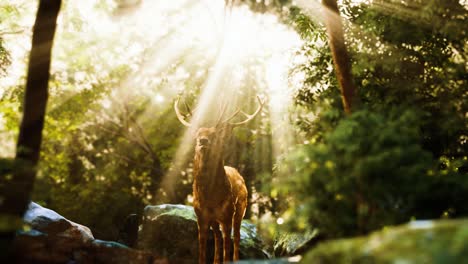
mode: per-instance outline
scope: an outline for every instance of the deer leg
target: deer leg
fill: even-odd
[[[237,262],[240,258],[239,254],[240,246],[240,230],[242,221],[245,214],[246,209],[247,199],[245,195],[244,199],[239,199],[237,205],[236,203],[236,208],[233,219],[234,239],[234,249],[233,260]]]
[[[216,222],[212,222],[211,225],[212,231],[213,229],[215,244],[214,259],[213,263],[215,264],[219,264],[221,262],[222,246],[222,235],[221,233],[219,224]]]
[[[242,217],[238,217],[240,216],[236,214],[234,217],[233,229],[234,237],[234,246],[233,250],[234,250],[233,256],[233,260],[234,262],[239,260],[239,253],[240,235],[240,229],[241,225]]]
[[[199,250],[199,264],[206,264],[206,247],[207,237],[209,225],[200,217],[199,216],[197,222],[198,226],[198,230]]]
[[[230,253],[231,249],[231,234],[232,224],[232,220],[228,220],[230,221],[225,221],[225,222],[221,224],[223,236],[223,240],[224,244],[223,243],[224,259],[224,263],[226,263],[230,262],[231,257]]]

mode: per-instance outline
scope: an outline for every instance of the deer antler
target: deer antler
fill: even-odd
[[[258,95],[257,94],[257,99],[259,103],[259,105],[255,112],[252,114],[250,114],[250,115],[244,112],[239,109],[236,110],[235,113],[225,120],[224,119],[223,123],[226,123],[234,127],[237,126],[247,123],[253,119],[261,110],[264,104],[264,103]],[[248,118],[244,120],[239,122],[229,123],[227,123],[239,114],[240,113],[247,117]]]
[[[223,104],[222,104],[220,113],[216,122],[216,126],[217,126],[222,123],[221,121],[227,108],[227,104],[225,103]]]
[[[178,108],[178,104],[180,99],[180,97],[178,97],[174,104],[174,109],[176,113],[178,120],[184,125],[188,127],[192,126],[191,125],[190,123],[185,120],[184,116],[183,116]],[[185,105],[189,112],[190,110],[190,109],[186,103]],[[190,113],[191,115],[193,114],[191,113]]]
[[[259,103],[258,107],[253,114],[248,114],[244,112],[238,108],[234,113],[223,121],[221,121],[228,106],[226,104],[222,104],[220,114],[216,123],[216,126],[223,124],[228,124],[234,127],[242,125],[252,120],[261,110],[264,104],[264,103],[258,95],[257,99]],[[174,103],[174,109],[178,119],[184,126],[190,127],[192,124],[185,120],[186,115],[182,114],[178,106],[180,100],[179,96]],[[236,117],[239,113],[243,114],[246,118],[245,120],[238,122],[230,123],[229,121]],[[189,113],[188,115],[193,116],[192,111],[185,101],[184,103],[186,108]]]

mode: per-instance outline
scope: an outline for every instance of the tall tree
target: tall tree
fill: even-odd
[[[336,76],[340,86],[343,105],[345,113],[349,114],[351,111],[355,98],[354,99],[356,89],[352,79],[351,70],[348,53],[346,48],[342,23],[338,7],[336,0],[323,0],[322,3],[325,16],[325,21],[329,39],[329,44],[332,54],[335,67]]]
[[[56,26],[56,22],[61,4],[61,0],[40,0],[36,18],[33,30],[32,44],[29,61],[25,94],[23,108],[23,116],[20,127],[15,160],[15,166],[12,177],[3,177],[3,200],[0,204],[0,211],[3,219],[7,219],[9,228],[6,230],[2,230],[2,241],[6,247],[10,246],[16,228],[28,205],[36,174],[36,166],[38,162],[42,137],[42,132],[48,96],[48,90],[49,74],[51,58],[51,52]]]

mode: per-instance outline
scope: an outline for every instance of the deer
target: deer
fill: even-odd
[[[247,208],[248,192],[244,179],[236,168],[225,166],[223,157],[226,139],[230,136],[233,128],[243,125],[253,120],[262,109],[264,102],[257,96],[259,105],[253,114],[248,114],[238,109],[233,115],[223,121],[222,117],[226,108],[224,107],[215,125],[211,127],[201,127],[196,130],[195,137],[195,153],[193,161],[193,207],[197,217],[199,252],[198,264],[206,264],[206,246],[209,229],[213,229],[215,246],[213,264],[219,264],[222,256],[224,264],[231,261],[231,230],[234,234],[233,261],[239,261],[240,227]],[[180,97],[174,102],[174,109],[178,119],[184,125],[188,127],[193,125],[187,121],[178,107]],[[241,112],[247,119],[237,122],[229,122]]]

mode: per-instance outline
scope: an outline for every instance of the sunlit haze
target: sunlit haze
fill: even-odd
[[[248,112],[255,107],[255,98],[258,94],[266,103],[259,120],[269,115],[273,137],[284,144],[291,140],[289,120],[286,114],[291,104],[290,92],[295,88],[288,85],[288,72],[294,53],[302,43],[297,33],[280,22],[275,15],[254,13],[245,5],[235,6],[230,10],[225,10],[224,1],[201,0],[143,1],[139,4],[110,15],[97,7],[94,0],[81,1],[79,6],[68,4],[63,6],[59,17],[52,62],[52,75],[63,84],[58,88],[52,82],[49,90],[52,95],[68,90],[73,92],[50,100],[48,108],[50,112],[71,98],[72,94],[84,89],[90,89],[99,83],[99,73],[104,79],[107,73],[105,69],[123,65],[130,66],[132,73],[112,89],[109,97],[102,99],[101,106],[110,111],[123,99],[135,94],[144,95],[154,103],[140,118],[140,122],[154,121],[154,108],[169,107],[177,96],[189,96],[184,92],[187,82],[199,83],[200,97],[196,99],[197,109],[193,123],[195,128],[199,125],[209,125],[209,121],[217,118],[220,105],[226,104],[228,113],[240,108]],[[26,68],[24,60],[30,50],[30,32],[23,33],[24,45],[13,43],[14,38],[5,38],[7,48],[11,50],[12,60],[10,74],[0,80],[2,86],[23,85]],[[187,160],[187,153],[192,147],[193,131],[187,131],[175,156],[174,166],[163,181],[163,186],[172,186],[178,167]],[[79,62],[80,56],[90,58],[98,75],[91,80],[85,70],[72,72],[68,71],[69,63]],[[2,135],[2,139],[8,138],[4,144],[7,148],[2,149],[2,156],[14,156],[14,137]],[[24,28],[32,28],[35,14],[32,10],[25,20],[20,22]],[[274,155],[278,155],[286,146],[273,146]],[[70,50],[80,50],[76,58],[70,57]],[[80,85],[65,85],[70,78]],[[72,18],[78,16],[82,18],[82,23],[76,23]],[[248,104],[240,98],[247,94]],[[114,56],[112,50],[119,53],[118,59]],[[70,39],[80,40],[72,43]],[[3,122],[0,115],[0,127]]]

